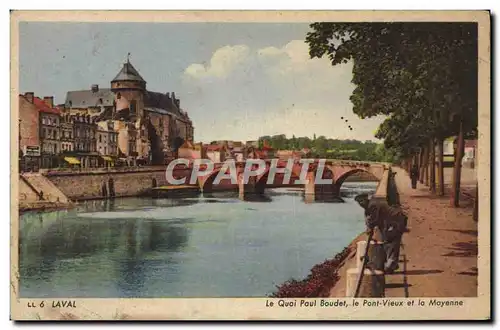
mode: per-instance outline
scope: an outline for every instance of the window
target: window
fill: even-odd
[[[136,112],[136,108],[137,102],[136,100],[132,100],[130,103],[130,112],[131,114],[135,114]]]
[[[107,153],[107,148],[105,146],[104,151],[105,156]]]
[[[101,144],[102,140],[102,134],[99,134],[99,141]]]
[[[121,99],[121,94],[119,91],[117,94],[117,99]],[[119,84],[118,85],[119,87]]]

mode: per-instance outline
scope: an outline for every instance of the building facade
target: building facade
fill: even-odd
[[[34,93],[29,92],[19,96],[19,161],[20,171],[38,171],[40,164],[41,147],[40,146],[40,128],[39,112],[34,103]]]
[[[96,139],[97,149],[101,159],[99,161],[99,167],[108,167],[113,166],[115,162],[118,155],[118,148],[117,143],[118,133],[114,129],[114,125],[112,121],[102,121],[97,123]]]
[[[53,97],[37,98],[32,91],[19,96],[19,159],[21,170],[34,170],[66,166],[85,168],[90,167],[109,166],[116,163],[122,163],[126,165],[149,164],[165,164],[177,156],[180,147],[186,142],[192,143],[194,138],[194,128],[187,112],[180,108],[180,101],[173,92],[164,93],[148,91],[146,82],[128,60],[110,83],[109,88],[100,88],[98,84],[91,85],[89,90],[71,91],[67,92],[65,103],[55,107]]]
[[[98,128],[97,129],[97,150],[99,154],[114,157],[118,157],[118,147],[117,143],[118,137],[118,133],[114,129],[114,125],[113,121],[102,121],[97,123]]]
[[[114,125],[114,129],[118,134],[118,154],[129,161],[140,161],[155,164],[165,164],[170,152],[175,151],[186,141],[193,141],[194,133],[192,122],[186,112],[180,108],[180,100],[176,98],[175,93],[163,93],[148,91],[146,87],[147,83],[128,60],[110,83],[110,88],[103,89],[93,84],[90,90],[67,92],[65,107],[75,113],[86,113],[98,121],[109,120],[122,123]],[[135,142],[135,146],[130,145]]]
[[[97,130],[97,125],[94,118],[89,115],[75,115],[73,118],[73,123],[74,149],[73,154],[78,160],[81,168],[89,168],[98,167],[99,154],[97,152],[96,134]]]
[[[58,167],[60,164],[59,153],[61,152],[60,129],[60,110],[53,107],[53,97],[44,97],[43,100],[37,97],[34,97],[34,103],[38,109],[39,113],[39,118],[41,154],[41,168],[51,168]]]
[[[74,135],[73,122],[74,118],[68,113],[61,112],[60,125],[60,135],[61,153],[65,153],[74,151],[74,138],[73,133]]]

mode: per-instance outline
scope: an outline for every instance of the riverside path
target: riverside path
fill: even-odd
[[[400,269],[393,274],[386,275],[386,285],[385,296],[391,297],[477,297],[478,257],[478,223],[473,220],[473,200],[464,195],[459,208],[455,208],[450,205],[449,191],[442,197],[430,194],[428,187],[419,183],[417,189],[412,190],[408,173],[399,168],[393,168],[396,173],[395,179],[402,207],[408,215],[408,223],[409,233],[404,233],[399,264]],[[330,297],[345,297],[345,270],[355,266],[355,259],[353,254],[339,270],[340,279],[330,291]],[[360,235],[355,241],[366,239],[366,235]]]

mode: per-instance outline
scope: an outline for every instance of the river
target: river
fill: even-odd
[[[275,290],[275,286],[291,278],[301,279],[306,276],[314,265],[332,257],[350,243],[364,228],[362,209],[353,200],[354,195],[361,192],[373,192],[376,188],[376,182],[346,182],[341,189],[345,203],[304,202],[302,192],[283,188],[268,190],[266,200],[242,201],[227,193],[218,193],[208,197],[165,199],[128,198],[111,201],[88,201],[71,210],[38,213],[32,212],[23,214],[20,219],[20,294],[22,298],[63,297],[121,298],[144,297],[263,297]]]

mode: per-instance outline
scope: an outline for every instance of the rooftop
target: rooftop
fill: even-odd
[[[114,95],[110,88],[104,88],[96,91],[88,90],[72,91],[68,91],[66,97],[65,106],[69,108],[83,108],[103,106],[113,106],[114,99]]]
[[[40,112],[46,113],[59,115],[61,111],[55,108],[52,108],[47,105],[44,100],[43,100],[38,97],[34,97],[33,99],[33,103]]]
[[[115,78],[111,81],[113,82],[118,81],[136,81],[145,82],[145,81],[139,73],[128,60],[124,63],[122,68]]]

